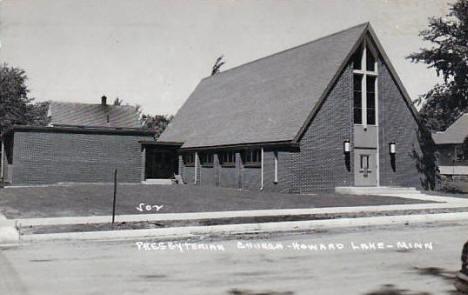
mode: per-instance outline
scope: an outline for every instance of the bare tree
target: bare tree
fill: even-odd
[[[223,60],[224,56],[222,55],[216,59],[216,61],[214,65],[213,65],[211,74],[212,76],[220,72],[220,68],[226,63]]]

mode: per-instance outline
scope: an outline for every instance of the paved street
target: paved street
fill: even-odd
[[[399,228],[393,227],[312,233],[249,237],[192,239],[187,241],[176,241],[172,250],[167,242],[153,241],[86,242],[51,242],[4,249],[0,253],[0,294],[254,294],[414,294],[454,294],[450,279],[460,267],[461,244],[468,238],[468,222],[463,223],[430,225]],[[407,292],[384,293],[386,284],[395,285],[386,289],[407,289]],[[278,248],[274,250],[245,248],[260,246],[262,242],[272,243],[262,246]]]

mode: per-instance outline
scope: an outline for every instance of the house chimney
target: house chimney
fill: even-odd
[[[107,98],[104,94],[101,98],[101,104],[102,106],[106,106],[107,104],[106,100],[107,102]]]

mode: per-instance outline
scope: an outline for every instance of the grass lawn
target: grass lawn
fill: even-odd
[[[123,184],[118,186],[116,214],[180,213],[185,212],[198,212],[246,210],[307,208],[402,204],[426,203],[423,201],[393,197],[343,195],[321,192],[316,195],[303,195],[287,194],[253,191],[241,191],[234,189],[204,186],[184,185],[159,185]],[[112,215],[113,191],[113,184],[77,184],[75,185],[42,187],[10,188],[0,189],[0,212],[9,218],[64,217],[75,216]],[[157,212],[155,208],[148,212],[141,204],[164,206]],[[137,207],[142,208],[144,212],[138,211]]]

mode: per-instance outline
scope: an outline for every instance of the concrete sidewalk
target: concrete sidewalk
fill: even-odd
[[[468,220],[468,212],[461,212],[459,213],[452,213],[400,216],[390,216],[355,218],[348,218],[324,220],[301,221],[287,222],[271,222],[251,224],[235,224],[204,226],[194,226],[152,229],[128,230],[80,232],[24,235],[20,237],[20,242],[48,241],[59,240],[113,240],[136,239],[166,239],[187,238],[202,235],[223,235],[265,233],[321,230],[352,227],[362,227],[392,225],[408,225],[439,222],[455,222]]]

